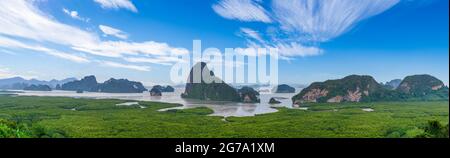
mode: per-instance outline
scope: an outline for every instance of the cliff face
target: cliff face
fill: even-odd
[[[370,76],[364,76],[352,75],[346,77],[342,79],[334,80],[330,80],[323,82],[317,82],[312,84],[308,87],[304,89],[297,95],[293,97],[294,103],[311,102],[341,102],[345,101],[352,102],[358,102],[362,101],[365,97],[369,97],[372,93],[376,93],[384,88],[379,84]]]
[[[185,89],[185,91],[182,95],[183,98],[187,98],[204,100],[225,101],[234,101],[238,102],[241,100],[237,90],[225,83],[220,79],[214,76],[214,72],[210,71],[204,62],[200,62],[195,65],[191,70],[189,74]]]
[[[443,82],[429,75],[415,75],[406,77],[401,83],[396,90],[394,90],[378,83],[370,76],[365,76],[351,75],[342,79],[334,80],[330,80],[323,82],[317,82],[304,89],[298,94],[292,98],[294,104],[301,104],[307,102],[327,102],[331,103],[348,102],[377,101],[396,101],[419,100],[448,100],[448,88],[443,83]]]
[[[185,91],[182,95],[183,98],[187,98],[204,100],[223,101],[228,101],[250,103],[255,103],[259,102],[259,93],[252,88],[248,87],[244,87],[238,90],[230,86],[223,81],[219,78],[215,76],[213,72],[209,70],[205,62],[200,62],[195,65],[191,70],[187,81]]]
[[[449,88],[445,86],[443,82],[440,80],[432,76],[428,75],[414,75],[412,76],[408,76],[402,81],[400,85],[397,89],[397,91],[416,100],[448,100],[449,98]]]
[[[415,75],[411,76],[407,76],[400,84],[397,89],[399,91],[405,93],[417,95],[438,90],[442,88],[445,86],[443,82],[436,78],[432,76],[428,75]]]

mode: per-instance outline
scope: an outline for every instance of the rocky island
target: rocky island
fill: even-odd
[[[153,85],[153,88],[158,89],[162,92],[174,92],[175,90],[173,87],[168,85],[164,87],[164,86],[159,85],[155,85],[154,87]]]
[[[111,78],[103,83],[98,85],[98,92],[113,93],[141,93],[148,90],[143,86],[143,84],[142,83],[133,81],[130,81],[126,79],[117,79]]]
[[[97,92],[98,90],[98,83],[95,76],[91,75],[92,76],[87,76],[81,79],[82,80],[77,80],[63,84],[61,86],[61,90],[70,91],[80,91]]]
[[[275,99],[276,98],[272,98],[269,100],[269,104],[280,104],[281,102]]]
[[[227,84],[219,78],[215,76],[213,72],[208,69],[207,64],[203,62],[199,62],[193,66],[190,72],[186,83],[185,92],[181,96],[185,98],[204,100],[221,101],[246,102],[259,102],[259,95],[256,91],[249,87],[244,88],[239,91],[232,87]],[[206,72],[208,74],[202,74]]]
[[[144,88],[144,87],[142,83],[133,81],[130,81],[126,79],[116,79],[112,78],[108,80],[103,83],[98,83],[95,76],[87,76],[82,79],[66,83],[61,86],[61,90],[72,91],[83,92],[81,91],[94,92],[115,93],[141,93],[148,90]]]
[[[238,90],[238,93],[241,99],[240,101],[244,103],[258,103],[260,102],[259,95],[261,95],[257,91],[250,87],[245,86]]]
[[[292,87],[286,84],[283,84],[279,85],[272,90],[275,93],[295,93],[295,88]]]
[[[162,96],[162,92],[160,87],[156,86],[155,86],[149,91],[151,96]]]

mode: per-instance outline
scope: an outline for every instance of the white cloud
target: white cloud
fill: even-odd
[[[397,4],[401,0],[357,0],[359,1],[351,0],[294,0],[290,1],[273,1],[273,11],[277,21],[280,23],[282,29],[291,33],[294,32],[303,35],[309,35],[310,40],[322,42],[327,41],[344,33],[357,23],[360,21],[383,12]]]
[[[29,44],[30,43],[25,43],[12,39],[6,37],[0,36],[0,47],[9,48],[27,49],[29,50],[41,52],[45,53],[49,55],[68,60],[75,62],[81,63],[85,63],[90,62],[89,60],[83,57],[77,56],[72,54],[66,53],[51,49],[41,46]]]
[[[181,62],[187,62],[183,60],[175,57],[167,56],[160,56],[162,57],[149,58],[141,57],[137,57],[139,58],[133,57],[125,58],[125,60],[129,62],[142,63],[150,63],[164,65],[169,66],[174,64],[172,63]]]
[[[107,61],[97,61],[99,62],[101,66],[112,67],[117,68],[121,68],[134,70],[141,71],[150,71],[151,69],[150,67],[146,66],[142,66],[134,65],[124,64],[115,62]]]
[[[171,53],[175,53],[180,54],[188,52],[186,49],[173,47],[165,43],[150,41],[139,42],[117,41],[104,41],[100,39],[98,34],[81,29],[77,27],[64,24],[58,21],[51,16],[45,14],[38,9],[35,3],[46,3],[46,1],[32,1],[10,0],[0,4],[0,35],[3,42],[9,41],[13,40],[15,45],[3,45],[2,47],[8,49],[12,47],[16,49],[27,49],[46,53],[46,54],[78,62],[88,62],[87,58],[65,52],[56,50],[60,48],[71,49],[75,52],[84,52],[90,55],[117,58],[121,59],[125,56],[156,58],[160,56],[167,56]],[[54,49],[50,49],[42,47],[46,45],[55,45]]]
[[[229,19],[235,19],[243,21],[253,21],[260,22],[269,23],[272,21],[267,14],[267,11],[255,1],[253,0],[223,0],[218,3],[212,6],[213,10],[218,14],[223,17]]]
[[[89,22],[91,20],[88,18],[84,18],[80,17],[77,11],[71,11],[65,8],[63,8],[63,12],[68,15],[74,19],[80,20],[85,22]]]
[[[0,35],[5,35],[24,38],[44,42],[49,42],[67,45],[79,45],[87,43],[94,43],[98,41],[98,37],[91,33],[82,30],[75,27],[63,24],[47,16],[35,7],[33,3],[37,2],[39,1],[8,0],[10,1],[3,2],[0,6],[0,29]]]
[[[241,34],[247,41],[248,47],[278,48],[281,59],[292,59],[288,57],[302,56],[300,57],[319,55],[325,52],[318,47],[320,43],[328,41],[343,34],[350,29],[360,21],[371,17],[381,13],[396,5],[401,0],[304,0],[273,0],[270,5],[264,5],[271,7],[269,13],[260,5],[263,1],[241,0],[220,0],[217,4],[213,5],[214,10],[221,16],[225,18],[243,21],[260,21],[268,23],[267,28],[263,34],[259,31],[248,28],[241,28]],[[255,18],[257,17],[268,17],[266,18]]]
[[[277,48],[279,52],[279,55],[285,57],[291,57],[298,56],[303,57],[310,56],[314,56],[322,54],[324,52],[320,48],[312,46],[306,46],[299,43],[293,42],[291,43],[280,43],[276,44],[274,48]]]
[[[279,41],[270,41],[263,39],[263,37],[258,33],[260,32],[247,28],[241,28],[241,31],[245,38],[247,38],[248,45],[246,45],[250,48],[269,48],[278,49],[278,56],[282,59],[290,60],[292,59],[288,57],[293,57],[298,56],[302,57],[319,55],[323,53],[323,50],[315,46],[306,46],[298,42],[289,42],[281,40]],[[244,52],[246,51],[240,51],[242,52],[240,53]]]
[[[79,63],[86,63],[91,62],[88,59],[83,57],[67,53],[54,50],[49,49],[48,48],[45,52],[50,55],[64,59]]]
[[[256,41],[261,43],[265,43],[263,39],[259,33],[259,32],[249,28],[241,28],[241,31],[245,37],[249,38],[253,40],[257,40]]]
[[[302,57],[315,56],[323,54],[324,51],[318,47],[312,46],[306,46],[299,43],[292,42],[294,43],[278,43],[271,45],[249,45],[245,48],[239,48],[235,49],[235,53],[242,55],[249,56],[264,56],[269,55],[277,59],[285,60],[289,61],[290,60],[294,60],[294,57]],[[266,50],[275,50],[272,52],[262,52],[256,51],[260,48],[266,48]]]
[[[123,8],[134,12],[138,12],[137,8],[135,6],[131,1],[132,0],[93,0],[97,3],[100,4],[102,8],[111,9],[118,9]]]
[[[108,26],[103,25],[99,25],[99,29],[106,35],[112,36],[122,39],[127,39],[128,37],[128,35],[124,32],[118,29]]]
[[[73,47],[73,49],[93,54],[102,56],[111,57],[122,57],[125,55],[145,55],[162,56],[166,56],[172,53],[183,53],[188,52],[185,48],[176,48],[172,47],[165,43],[161,43],[152,41],[143,42],[139,43],[132,42],[114,41],[105,41],[105,42]]]

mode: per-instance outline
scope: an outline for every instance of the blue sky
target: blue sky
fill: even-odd
[[[0,8],[0,78],[18,76],[48,80],[75,77],[80,78],[93,73],[101,81],[111,78],[125,78],[140,81],[147,85],[164,83],[169,84],[169,70],[175,60],[164,56],[171,52],[185,53],[192,49],[192,40],[197,39],[202,40],[202,47],[230,48],[263,47],[274,47],[280,49],[280,55],[285,59],[279,61],[279,82],[305,84],[317,81],[339,78],[353,74],[362,74],[371,75],[381,82],[416,74],[431,74],[442,80],[448,85],[449,68],[448,51],[449,20],[448,0],[363,0],[356,3],[351,0],[288,1],[234,0],[204,0],[200,1],[182,0],[79,0],[48,0],[26,1],[7,0]]]

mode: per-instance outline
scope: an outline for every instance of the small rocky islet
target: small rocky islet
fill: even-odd
[[[290,86],[286,84],[283,84],[279,85],[272,90],[275,93],[295,93],[295,88]]]
[[[161,89],[155,86],[149,91],[151,96],[162,96],[162,92]]]
[[[280,104],[281,102],[276,99],[272,97],[269,101],[269,104]]]

